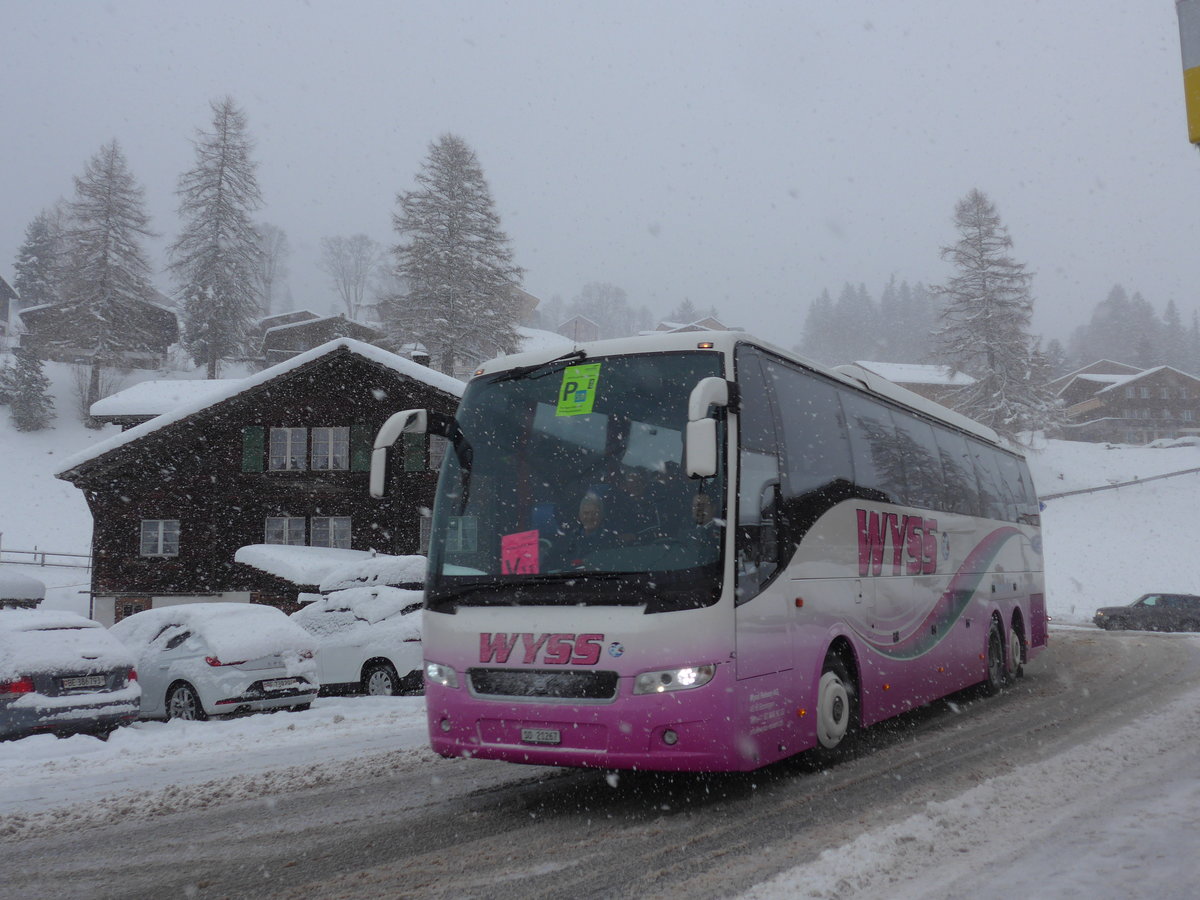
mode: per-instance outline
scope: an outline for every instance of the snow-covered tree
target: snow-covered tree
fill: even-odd
[[[1029,331],[1033,308],[1030,286],[1032,275],[1010,255],[1013,242],[988,196],[975,188],[956,205],[954,220],[960,240],[941,249],[942,257],[950,261],[955,273],[942,285],[931,290],[945,302],[937,335],[939,360],[954,369],[972,375],[974,383],[955,392],[951,401],[954,408],[1013,440],[1020,432],[1045,428],[1057,421],[1057,406],[1044,381],[1048,368],[1035,354],[1037,347]]]
[[[90,350],[92,372],[86,404],[99,399],[100,368],[117,364],[125,353],[142,351],[153,346],[155,338],[145,317],[137,313],[140,304],[156,296],[151,280],[151,269],[141,241],[153,235],[144,206],[144,192],[135,182],[117,140],[110,142],[87,163],[83,175],[75,178],[75,194],[67,206],[68,221],[64,237],[65,259],[60,279],[61,306],[70,309],[69,325],[53,333],[39,333],[39,347],[66,347]]]
[[[500,352],[514,352],[520,343],[516,327],[521,310],[514,288],[519,286],[523,270],[514,263],[508,238],[502,230],[486,180],[474,151],[458,135],[446,134],[435,143],[416,178],[417,189],[400,194],[392,223],[401,240],[393,249],[396,275],[408,286],[405,295],[389,294],[380,304],[381,317],[397,341],[422,343],[430,354],[433,365],[444,372],[453,373],[457,359],[472,363]]]
[[[241,355],[261,308],[258,277],[261,257],[260,238],[250,215],[262,205],[244,112],[228,96],[210,104],[213,114],[212,131],[198,130],[195,143],[196,165],[180,177],[178,191],[183,229],[170,248],[170,267],[183,302],[184,340],[195,361],[206,365],[209,378],[217,378],[220,360]]]
[[[383,247],[368,236],[360,233],[349,237],[335,236],[322,238],[319,266],[329,276],[349,319],[355,321],[362,321],[367,296],[384,257]]]
[[[256,284],[260,300],[260,312],[264,316],[283,311],[280,306],[281,287],[287,278],[290,249],[286,232],[281,228],[270,223],[262,222],[256,226],[260,251],[258,264],[255,270]]]
[[[43,373],[42,362],[33,351],[17,348],[14,352],[16,363],[11,375],[11,386],[8,391],[12,422],[18,431],[37,431],[48,427],[55,416],[52,399],[49,394],[49,380]]]
[[[44,210],[30,222],[26,229],[24,241],[19,249],[14,267],[14,279],[13,286],[25,306],[31,306],[61,302],[64,298],[62,294],[65,243],[64,234],[65,210],[59,207],[52,210]]]

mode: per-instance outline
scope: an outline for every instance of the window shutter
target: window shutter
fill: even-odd
[[[264,428],[260,426],[248,426],[243,429],[242,472],[264,472]]]
[[[368,426],[362,423],[354,423],[351,427],[350,443],[351,447],[351,471],[362,472],[370,470],[374,433]]]

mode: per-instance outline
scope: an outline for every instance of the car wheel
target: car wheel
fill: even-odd
[[[1011,683],[1023,675],[1023,647],[1020,635],[1015,628],[1011,628],[1009,634],[1008,649],[1005,674],[1007,681]]]
[[[368,667],[364,672],[362,681],[364,693],[370,696],[392,696],[398,694],[400,689],[400,681],[395,670],[389,663],[376,663]]]
[[[857,688],[849,667],[842,656],[832,652],[826,659],[818,687],[816,719],[818,746],[818,753],[821,757],[832,759],[844,754],[857,727],[858,718],[857,703]]]
[[[166,702],[166,710],[168,719],[176,719],[202,721],[208,718],[200,701],[198,694],[190,684],[181,683],[172,687],[168,694]]]
[[[1002,632],[999,623],[993,619],[988,634],[986,657],[987,661],[987,674],[983,686],[984,693],[989,696],[997,694],[1003,686],[1005,681],[1005,667]]]

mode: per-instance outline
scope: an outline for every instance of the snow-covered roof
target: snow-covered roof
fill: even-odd
[[[122,619],[110,629],[112,634],[135,653],[143,649],[168,625],[183,625],[199,633],[217,657],[227,661],[257,659],[279,653],[313,653],[316,647],[313,637],[276,608],[260,604],[224,602],[205,602],[180,604],[147,610]]]
[[[267,327],[264,333],[269,334],[302,327],[309,327],[322,322],[327,322],[341,319],[350,324],[366,330],[379,331],[377,327],[347,319],[344,315],[338,314],[301,320]]]
[[[373,556],[371,551],[316,547],[267,544],[255,544],[241,547],[235,552],[235,561],[251,566],[297,585],[319,585],[330,573],[350,565],[361,564]]]
[[[1186,373],[1167,365],[1154,367],[1131,375],[1123,376],[1096,393],[1102,394],[1164,371],[1171,371],[1183,377],[1196,381],[1200,381],[1196,376]]]
[[[93,416],[156,416],[169,411],[183,404],[191,404],[210,395],[226,396],[231,387],[244,379],[198,379],[184,380],[162,379],[145,381],[101,399],[92,404],[90,411]]]
[[[559,349],[563,352],[572,348],[575,344],[571,339],[555,332],[519,326],[516,329],[521,338],[521,352],[533,352],[550,349]]]
[[[0,600],[43,600],[45,595],[45,586],[41,581],[14,571],[0,567]]]
[[[966,386],[974,383],[975,379],[964,372],[952,372],[949,366],[935,365],[895,363],[870,361],[856,361],[856,365],[873,372],[897,384],[917,384],[947,386]]]
[[[337,350],[343,348],[401,374],[460,398],[464,388],[463,382],[410,360],[369,344],[349,338],[337,338],[228,385],[226,389],[180,405],[171,411],[98,443],[68,458],[56,474],[61,477],[74,468],[98,458],[114,450],[219,403],[266,383]]]

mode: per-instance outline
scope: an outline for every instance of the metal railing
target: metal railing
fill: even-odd
[[[1200,468],[1191,468],[1189,469],[1121,482],[1116,482],[1087,488],[1055,493],[1040,495],[1039,499],[1043,501],[1078,495],[1089,494],[1149,483],[1155,481],[1193,474],[1200,473]]]
[[[0,563],[18,565],[48,567],[69,567],[90,569],[92,565],[91,555],[40,550],[36,548],[32,550],[16,550],[5,548],[0,548]]]

